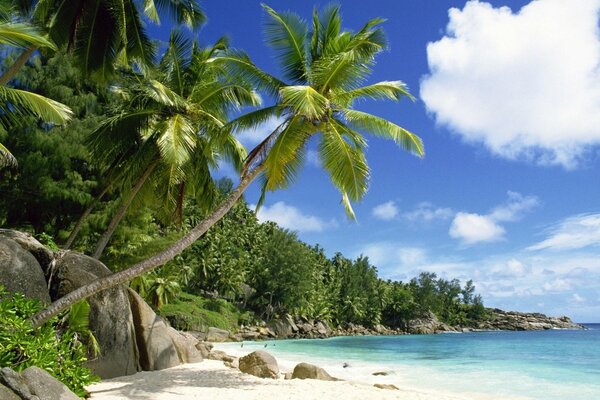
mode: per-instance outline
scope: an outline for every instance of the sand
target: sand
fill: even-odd
[[[437,392],[402,388],[395,390],[377,389],[370,384],[347,381],[334,382],[311,380],[283,380],[263,379],[242,373],[236,369],[228,368],[221,361],[205,360],[199,363],[183,365],[169,369],[150,372],[141,372],[134,375],[105,380],[89,387],[92,400],[143,399],[148,400],[300,400],[323,400],[327,399],[346,400],[386,400],[391,399],[414,400],[490,400],[493,398],[471,394],[459,395],[450,395]]]

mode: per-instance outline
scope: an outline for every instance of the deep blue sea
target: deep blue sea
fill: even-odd
[[[293,360],[303,360],[324,366],[346,378],[366,379],[375,370],[388,371],[389,375],[379,379],[407,387],[438,390],[459,394],[469,393],[487,395],[496,398],[506,398],[556,400],[591,400],[600,399],[600,324],[587,324],[589,330],[581,331],[558,330],[519,332],[489,332],[453,334],[389,336],[342,337],[319,340],[287,340],[267,342],[244,342],[244,352],[267,346],[267,350],[276,356]],[[342,369],[344,362],[349,366]]]

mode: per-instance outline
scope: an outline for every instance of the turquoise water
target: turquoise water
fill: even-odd
[[[557,399],[600,399],[600,324],[589,324],[589,330],[581,331],[488,332],[476,333],[429,335],[342,337],[321,340],[288,340],[267,342],[267,350],[276,355],[293,359],[317,360],[332,369],[346,373],[366,376],[375,368],[387,370],[391,373],[385,380],[416,388],[442,390],[446,392],[464,393],[468,392],[503,397],[552,400]],[[264,347],[264,343],[246,343],[244,350]],[[348,368],[340,369],[344,363],[348,364]]]

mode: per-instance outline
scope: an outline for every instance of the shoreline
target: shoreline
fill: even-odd
[[[206,359],[199,363],[185,364],[165,370],[140,372],[136,374],[104,380],[87,388],[91,394],[90,400],[123,400],[127,399],[160,400],[214,399],[225,400],[268,400],[272,399],[307,400],[311,399],[318,400],[330,399],[359,400],[367,399],[374,400],[509,400],[506,396],[498,396],[476,393],[451,393],[438,390],[418,388],[399,383],[402,371],[392,371],[384,365],[379,366],[366,362],[356,363],[346,368],[341,365],[335,367],[314,357],[288,357],[275,354],[281,373],[279,379],[264,379],[243,373],[237,369],[226,366],[222,361]],[[297,379],[285,380],[283,377],[286,372],[291,372],[299,362],[315,363],[316,359],[316,365],[324,368],[340,381],[326,381],[310,379]],[[229,355],[239,358],[257,349],[234,348],[233,343],[214,343],[214,350],[223,351]],[[381,389],[373,386],[375,383],[396,385],[398,390]],[[377,371],[387,372],[388,376],[372,376]],[[524,397],[511,397],[510,400],[526,399]]]

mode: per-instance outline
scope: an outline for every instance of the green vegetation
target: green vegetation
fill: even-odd
[[[77,304],[65,315],[53,319],[36,330],[28,319],[33,314],[41,309],[41,305],[38,301],[24,298],[21,294],[10,295],[0,286],[0,347],[0,368],[9,367],[17,371],[21,371],[31,366],[36,366],[45,370],[68,386],[73,392],[82,397],[86,395],[85,386],[98,380],[83,364],[87,359],[88,347],[92,354],[97,347],[95,340],[87,327],[88,323],[89,307],[86,302]]]

